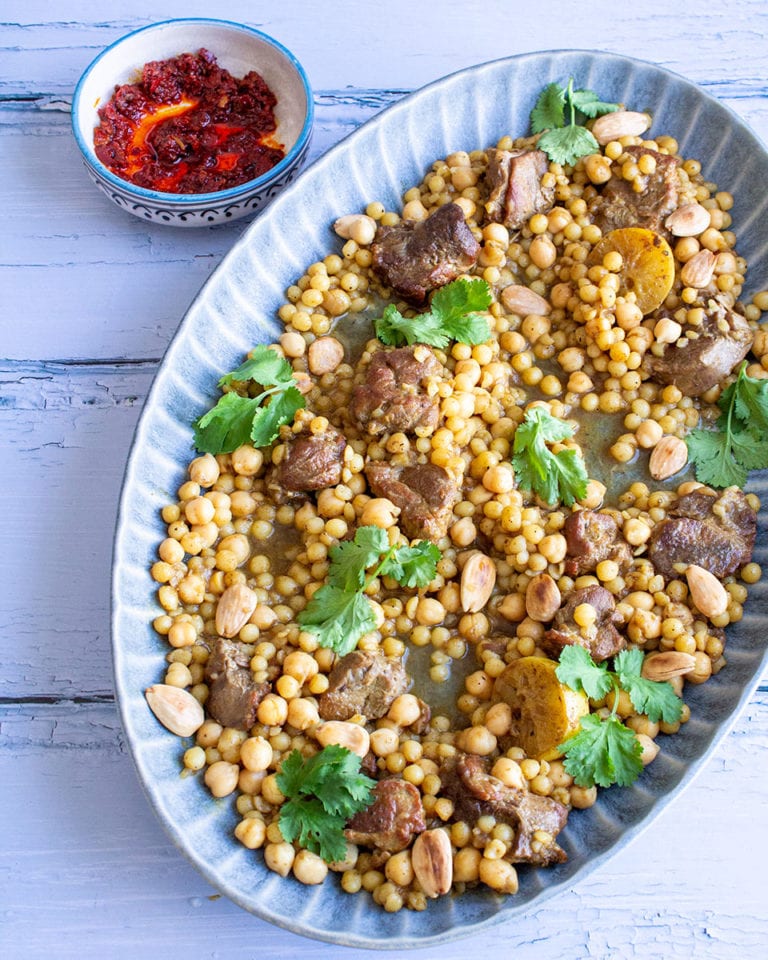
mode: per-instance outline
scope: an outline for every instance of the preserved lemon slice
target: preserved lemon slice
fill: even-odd
[[[578,730],[581,717],[589,713],[589,701],[583,693],[574,691],[559,681],[555,673],[558,663],[545,657],[529,656],[511,662],[495,681],[494,694],[512,708],[512,726],[510,732],[513,743],[525,750],[527,756],[540,760],[552,760],[562,755],[556,747]]]
[[[589,259],[592,264],[602,264],[606,253],[617,252],[622,256],[622,265],[618,273],[621,283],[618,294],[625,297],[627,293],[634,293],[637,305],[645,316],[661,306],[671,289],[674,281],[675,269],[673,252],[665,239],[650,229],[638,227],[626,227],[612,230],[602,238],[591,252]]]

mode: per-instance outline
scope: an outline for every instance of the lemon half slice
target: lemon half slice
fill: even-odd
[[[672,250],[664,238],[650,229],[638,227],[625,227],[610,231],[595,246],[589,256],[590,263],[600,265],[607,253],[616,251],[621,255],[623,263],[618,273],[621,283],[618,295],[623,296],[634,292],[637,304],[644,315],[651,313],[663,303],[672,288],[675,275],[675,262]]]
[[[510,733],[514,744],[525,750],[527,756],[540,760],[551,760],[561,756],[557,746],[579,730],[580,718],[589,713],[589,701],[583,693],[574,691],[559,681],[555,673],[558,662],[544,657],[531,656],[518,659],[509,664],[495,681],[494,692],[497,698],[509,704],[512,710],[512,727]]]

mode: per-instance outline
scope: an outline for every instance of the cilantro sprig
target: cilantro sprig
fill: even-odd
[[[354,650],[359,639],[377,627],[372,604],[365,592],[376,577],[383,576],[389,577],[408,588],[423,588],[434,579],[440,552],[436,545],[428,541],[420,541],[413,546],[390,546],[387,532],[376,526],[364,526],[358,528],[352,541],[342,541],[329,549],[330,562],[327,582],[316,591],[305,608],[298,614],[298,622],[306,630],[316,636],[320,646],[329,647],[342,656]]]
[[[288,843],[296,840],[305,848],[319,855],[329,863],[344,859],[346,852],[344,828],[350,818],[370,805],[375,781],[360,772],[361,758],[347,749],[337,745],[330,745],[306,760],[298,750],[293,750],[283,761],[276,777],[277,785],[287,799],[280,808],[279,823],[281,834]]]
[[[565,89],[556,82],[551,83],[542,91],[531,113],[531,128],[533,133],[542,133],[536,146],[547,154],[552,161],[565,165],[575,163],[580,157],[599,151],[599,145],[591,132],[577,122],[577,115],[593,118],[619,110],[619,104],[601,101],[593,91],[582,89],[575,90],[572,76]],[[566,125],[566,113],[569,119]]]
[[[394,304],[387,305],[382,317],[375,321],[376,336],[384,343],[391,346],[420,343],[443,349],[453,340],[471,345],[483,343],[490,339],[491,334],[487,318],[477,313],[488,309],[492,299],[489,284],[480,278],[461,278],[447,284],[436,291],[432,297],[429,311],[410,318],[403,316]]]
[[[696,428],[685,437],[690,459],[694,464],[697,480],[713,487],[744,486],[749,471],[768,468],[768,381],[750,377],[746,372],[746,361],[741,364],[736,380],[719,396],[718,404],[722,412],[714,430]]]
[[[518,485],[522,489],[531,491],[550,506],[560,501],[567,506],[584,497],[587,490],[588,476],[584,462],[574,449],[564,449],[554,454],[547,445],[559,442],[573,436],[573,428],[566,422],[555,418],[539,405],[528,410],[524,419],[518,426],[514,436],[512,462]]]
[[[613,709],[606,719],[593,712],[582,718],[578,732],[557,747],[565,756],[564,767],[578,785],[586,787],[597,785],[607,787],[615,783],[625,787],[635,781],[643,767],[641,760],[642,747],[635,733],[617,717],[620,690],[626,691],[635,709],[644,714],[653,722],[677,723],[682,713],[682,702],[667,681],[653,681],[641,676],[644,653],[638,649],[623,650],[614,659],[614,670],[610,671],[605,664],[596,664],[586,649],[576,644],[563,648],[556,672],[558,679],[572,689],[598,701],[614,691]]]
[[[255,397],[243,396],[234,390],[223,395],[214,407],[194,423],[194,445],[199,451],[213,454],[228,453],[249,442],[258,447],[265,446],[277,438],[280,425],[292,422],[296,412],[305,406],[305,401],[297,386],[290,363],[271,347],[258,346],[251,353],[251,357],[235,370],[223,376],[218,383],[219,388],[236,383],[255,382],[263,388]]]

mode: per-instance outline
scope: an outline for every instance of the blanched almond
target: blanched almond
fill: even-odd
[[[448,892],[451,888],[453,877],[453,859],[451,843],[446,830],[437,828],[420,833],[414,842],[412,850],[412,864],[415,876],[425,895],[431,898],[435,898]]]
[[[331,721],[322,722],[316,729],[315,735],[318,741],[322,746],[337,745],[344,747],[362,758],[366,756],[370,748],[370,737],[368,731],[360,724],[344,721]]]
[[[642,668],[642,676],[647,679],[655,681],[667,681],[675,677],[688,673],[695,665],[695,658],[690,654],[673,650],[654,652],[647,655],[644,660]]]
[[[472,551],[467,558],[462,569],[460,588],[460,600],[463,611],[469,613],[479,612],[489,600],[496,581],[496,566],[492,559],[479,551]]]
[[[692,600],[700,612],[709,618],[720,617],[728,608],[728,594],[724,586],[711,572],[696,564],[690,564],[685,572]]]
[[[334,232],[343,239],[351,239],[360,245],[368,245],[373,241],[377,228],[376,222],[372,217],[362,214],[353,214],[342,216],[334,222]]]
[[[654,479],[663,480],[672,476],[685,467],[688,461],[688,451],[686,443],[681,439],[672,435],[664,435],[652,450],[649,461],[649,472]]]
[[[596,119],[592,127],[592,133],[599,144],[603,145],[626,136],[639,136],[650,128],[651,119],[648,114],[632,111],[620,111],[606,114]]]
[[[526,286],[515,284],[511,284],[501,291],[501,299],[504,306],[508,311],[523,316],[533,315],[546,316],[551,312],[551,305],[547,300]]]
[[[553,619],[561,604],[561,593],[555,581],[549,574],[541,573],[532,578],[528,585],[525,596],[526,612],[531,619],[538,622],[547,622]]]
[[[220,598],[216,610],[215,621],[216,629],[219,635],[226,638],[234,637],[249,620],[257,605],[258,601],[257,595],[243,583],[236,583],[226,589]]]
[[[156,718],[171,732],[181,737],[188,737],[193,735],[203,723],[205,718],[203,707],[195,697],[185,689],[164,684],[155,684],[146,689],[145,696],[149,706]]]
[[[313,341],[308,347],[308,366],[311,373],[318,376],[335,371],[344,359],[344,348],[340,341],[331,336],[322,336]]]
[[[675,236],[680,237],[696,236],[704,232],[710,225],[710,211],[697,203],[688,203],[679,207],[668,216],[664,222],[664,226]]]
[[[709,250],[703,248],[683,265],[680,275],[682,282],[687,286],[692,288],[701,289],[709,285],[713,277],[716,260],[716,255]]]

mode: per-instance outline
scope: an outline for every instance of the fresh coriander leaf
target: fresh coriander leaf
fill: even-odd
[[[376,782],[361,772],[361,758],[347,749],[338,745],[330,745],[314,756],[322,757],[322,776],[315,775],[310,783],[312,792],[321,802],[327,811],[347,819],[370,804],[372,789]]]
[[[635,734],[613,715],[603,720],[596,714],[589,714],[581,719],[579,731],[557,747],[565,757],[564,767],[579,786],[588,787],[596,785],[607,787],[615,783],[624,786],[631,784],[644,768],[641,761],[642,747]]]
[[[620,104],[601,101],[592,90],[573,90],[570,96],[570,100],[576,109],[590,118],[595,118],[605,114],[614,112],[620,109]]]
[[[569,424],[553,417],[543,407],[532,407],[527,413],[522,423],[518,425],[514,437],[512,462],[519,487],[533,492],[549,505],[561,501],[568,506],[586,494],[588,477],[584,463],[575,450],[567,449],[554,453],[547,447],[547,443],[559,442],[572,436],[573,431]]]
[[[668,682],[648,680],[642,676],[643,652],[636,648],[621,651],[614,659],[614,666],[620,685],[628,694],[636,710],[647,715],[652,722],[664,721],[670,723],[679,721],[682,711],[682,702]]]
[[[723,487],[734,485],[743,487],[747,478],[747,470],[734,459],[731,447],[729,433],[718,430],[707,430],[698,428],[689,432],[685,437],[689,458],[694,465],[697,480],[710,486]]]
[[[741,364],[736,381],[727,388],[720,397],[719,404],[725,413],[733,402],[735,415],[746,425],[759,434],[768,434],[768,381],[750,377],[746,372],[747,366],[746,361]]]
[[[277,438],[280,425],[292,422],[297,411],[305,406],[303,396],[297,388],[290,364],[274,348],[259,346],[252,351],[252,356],[234,371],[223,376],[218,386],[227,386],[234,382],[256,382],[265,389],[256,397],[244,397],[233,391],[222,396],[214,407],[194,423],[194,445],[198,450],[212,454],[229,453],[242,444],[251,443],[257,446],[266,446]]]
[[[287,799],[280,809],[279,823],[282,835],[289,842],[296,840],[303,846],[319,854],[328,862],[343,859],[346,851],[344,828],[349,818],[370,804],[375,781],[360,772],[361,759],[347,749],[337,745],[331,745],[305,760],[299,751],[294,750],[283,760],[276,778],[278,786]]]
[[[577,644],[573,644],[564,647],[560,655],[560,661],[555,673],[559,680],[575,691],[584,693],[593,700],[599,700],[606,696],[613,688],[613,681],[605,666],[595,664],[587,649]]]
[[[279,429],[282,424],[292,423],[296,412],[305,406],[304,398],[298,389],[294,386],[288,386],[280,393],[274,394],[266,405],[261,405],[254,415],[250,436],[251,442],[257,447],[269,445],[279,436]]]
[[[566,91],[557,82],[552,82],[542,90],[530,115],[532,133],[539,133],[545,130],[562,127],[564,123],[564,108]]]
[[[421,343],[443,349],[453,340],[473,345],[486,342],[491,336],[487,319],[476,312],[487,309],[492,299],[489,285],[480,278],[471,279],[461,278],[442,287],[433,294],[429,311],[410,318],[403,316],[394,304],[389,304],[374,325],[377,337],[385,344],[393,346]]]
[[[653,681],[638,675],[625,677],[619,673],[621,686],[625,689],[638,713],[646,714],[651,722],[663,721],[667,723],[676,723],[682,715],[683,702],[675,693],[670,683],[666,681]]]
[[[619,677],[621,685],[625,687],[624,678],[632,678],[641,676],[642,668],[645,657],[643,651],[638,648],[633,648],[620,651],[614,658],[614,667],[615,671]]]
[[[359,590],[364,586],[366,569],[379,560],[380,556],[389,549],[389,541],[385,531],[373,525],[369,525],[358,528],[352,541],[343,541],[331,547],[329,553],[331,564],[329,568],[329,583],[344,590]]]
[[[253,381],[265,387],[272,386],[281,383],[293,383],[293,371],[290,363],[275,350],[264,345],[255,347],[250,358],[234,371],[223,376],[219,381],[219,388],[230,384],[234,381]]]
[[[307,797],[301,797],[287,801],[280,808],[279,821],[280,831],[284,839],[290,843],[297,841],[303,847],[319,855],[327,862],[332,863],[338,860],[343,860],[346,855],[346,840],[344,832],[346,821],[344,817],[327,813],[319,800]]]
[[[537,146],[547,154],[552,161],[563,165],[573,165],[580,157],[600,151],[599,145],[591,132],[584,127],[573,125],[546,132],[539,138]]]
[[[193,444],[199,451],[213,453],[230,453],[238,447],[251,441],[251,428],[261,402],[260,398],[250,398],[231,392],[222,396],[214,407],[195,422]]]
[[[492,299],[490,288],[487,282],[479,278],[461,278],[439,288],[433,295],[430,306],[431,312],[439,315],[444,325],[449,327],[474,312],[486,310],[491,305]]]
[[[435,578],[437,565],[441,556],[439,548],[430,541],[422,540],[412,547],[405,546],[395,549],[382,565],[379,572],[383,576],[390,576],[403,586],[409,588],[421,588],[426,586]]]
[[[768,445],[763,438],[765,434],[760,432],[756,426],[751,425],[742,429],[734,429],[731,433],[731,451],[735,460],[748,471],[768,468]]]
[[[697,480],[715,487],[744,486],[749,470],[768,468],[768,382],[750,377],[746,372],[746,361],[740,367],[736,380],[723,391],[718,401],[722,413],[714,430],[695,429],[686,436],[689,458],[695,464]]]
[[[297,620],[302,627],[316,636],[319,644],[324,647],[329,647],[342,656],[354,650],[359,639],[376,628],[376,621],[371,603],[365,594],[358,591],[352,592],[330,584],[325,584],[315,592],[305,608],[298,615]]]

